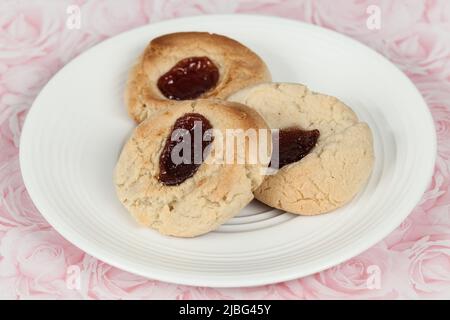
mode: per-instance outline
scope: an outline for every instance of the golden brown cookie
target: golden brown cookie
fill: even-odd
[[[138,123],[142,121],[149,115],[171,104],[176,104],[181,100],[216,97],[224,99],[233,93],[245,87],[270,80],[271,76],[265,64],[260,57],[239,42],[221,35],[202,32],[181,32],[161,36],[152,40],[131,70],[125,90],[125,102],[130,116]]]
[[[118,196],[122,203],[140,224],[156,229],[163,234],[181,237],[191,237],[206,233],[214,229],[236,214],[253,199],[253,191],[262,183],[264,171],[270,159],[270,131],[261,116],[253,110],[241,104],[212,99],[184,101],[151,116],[137,127],[124,147],[117,164],[114,179]],[[244,138],[242,145],[236,138],[236,146],[242,147],[245,154],[243,163],[238,161],[236,156],[230,164],[211,161],[213,151],[220,141],[226,146],[225,135],[223,139],[214,133],[212,141],[209,145],[211,150],[204,160],[191,175],[185,174],[184,167],[177,171],[176,180],[172,179],[174,170],[161,159],[166,159],[168,142],[176,128],[195,116],[205,118],[200,122],[207,127],[224,132],[228,129],[257,130],[266,128],[267,134],[266,139],[269,143],[267,161],[251,163],[248,156],[251,151]]]
[[[364,185],[371,173],[374,160],[372,136],[370,129],[367,124],[359,121],[355,113],[347,106],[336,98],[310,91],[307,87],[298,84],[268,83],[254,86],[243,90],[231,96],[228,100],[245,104],[253,108],[261,114],[271,128],[277,129],[297,128],[313,134],[317,129],[320,134],[308,154],[299,160],[281,167],[277,173],[267,177],[261,185],[255,192],[255,197],[267,205],[302,215],[314,215],[324,213],[340,207],[349,202]],[[294,143],[292,139],[290,149],[284,146],[284,150],[291,150]],[[310,136],[302,142],[309,142]],[[276,148],[274,143],[274,153]]]

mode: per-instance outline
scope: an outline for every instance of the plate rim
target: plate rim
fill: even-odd
[[[252,14],[212,14],[206,15],[192,16],[166,20],[148,24],[123,32],[96,44],[75,57],[56,72],[41,90],[33,102],[26,117],[21,133],[19,145],[19,156],[20,168],[24,184],[32,201],[41,214],[54,229],[58,233],[69,242],[86,253],[117,268],[151,279],[175,284],[223,288],[230,287],[251,287],[282,282],[300,278],[328,269],[352,258],[372,247],[387,236],[399,226],[404,219],[406,219],[419,202],[430,183],[433,176],[437,154],[437,140],[435,124],[429,108],[421,93],[412,81],[397,66],[384,56],[366,45],[350,37],[330,29],[296,20],[266,15]],[[29,138],[32,134],[29,129],[32,116],[37,110],[35,106],[43,91],[53,83],[60,73],[74,62],[92,49],[114,40],[119,37],[126,37],[129,33],[148,28],[157,28],[162,25],[200,20],[217,19],[235,19],[238,15],[239,19],[258,20],[280,23],[293,26],[299,26],[327,33],[350,43],[354,46],[362,47],[372,52],[395,68],[402,78],[407,81],[416,94],[428,117],[424,121],[430,130],[430,146],[432,153],[427,170],[428,182],[423,184],[421,193],[408,206],[404,206],[402,214],[396,213],[389,228],[384,229],[376,234],[372,234],[359,243],[347,249],[339,258],[331,259],[327,264],[323,263],[321,268],[304,268],[278,276],[268,275],[260,280],[243,280],[241,276],[237,280],[224,280],[211,278],[198,280],[190,279],[176,271],[161,271],[153,268],[151,275],[133,266],[131,262],[115,258],[115,255],[105,251],[100,246],[96,245],[96,251],[90,246],[88,240],[65,228],[53,219],[51,214],[47,214],[43,209],[42,198],[33,190],[31,173],[26,164],[25,151]]]

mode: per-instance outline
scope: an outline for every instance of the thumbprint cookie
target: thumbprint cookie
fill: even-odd
[[[235,215],[254,198],[253,192],[262,183],[266,169],[271,159],[271,135],[266,123],[256,111],[243,105],[216,99],[200,99],[191,101],[184,101],[151,115],[138,125],[125,145],[116,166],[114,179],[119,199],[135,219],[142,225],[156,229],[162,234],[180,237],[194,237],[213,230]],[[254,158],[256,150],[265,152],[265,157]],[[257,137],[251,141],[249,132]],[[240,136],[234,133],[245,133]]]
[[[335,97],[313,92],[303,85],[283,83],[267,83],[244,89],[231,96],[228,100],[245,104],[259,112],[271,129],[278,129],[273,136],[273,150],[271,167],[277,169],[273,175],[269,175],[255,192],[255,198],[270,206],[285,210],[289,212],[304,215],[315,215],[331,211],[346,204],[363,188],[371,173],[374,161],[372,134],[367,124],[360,121],[354,112],[346,105]]]
[[[130,72],[125,91],[125,101],[130,117],[139,123],[158,110],[178,103],[184,100],[192,100],[202,98],[217,98],[224,99],[233,93],[248,86],[263,82],[270,81],[271,77],[266,65],[260,57],[244,45],[232,39],[221,35],[203,32],[182,32],[164,35],[153,39],[148,45]]]

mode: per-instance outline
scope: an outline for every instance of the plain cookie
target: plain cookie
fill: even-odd
[[[348,203],[365,184],[371,173],[374,161],[373,143],[371,131],[367,124],[359,121],[355,113],[337,98],[309,91],[307,87],[298,84],[268,83],[254,86],[243,90],[231,96],[229,100],[245,104],[253,108],[261,114],[271,128],[278,129],[297,127],[304,130],[319,129],[320,135],[316,145],[307,156],[300,160],[283,167],[274,175],[267,176],[262,184],[255,192],[255,197],[267,205],[302,215],[315,215],[331,211]]]
[[[177,104],[178,100],[172,100],[163,95],[158,86],[159,79],[181,61],[193,57],[208,57],[218,69],[218,80],[215,86],[202,94],[197,98],[226,98],[233,93],[245,87],[259,83],[270,81],[271,77],[265,64],[258,55],[237,41],[221,35],[202,32],[182,32],[164,35],[152,40],[146,48],[129,74],[125,92],[125,101],[130,117],[139,123],[148,116],[171,104]]]
[[[163,234],[181,237],[191,237],[203,234],[215,229],[236,214],[253,199],[253,191],[262,183],[264,171],[268,164],[257,163],[253,164],[245,163],[218,164],[205,162],[200,165],[194,175],[178,185],[166,185],[160,182],[160,157],[171,133],[175,122],[188,114],[200,114],[208,120],[214,129],[224,130],[229,129],[268,129],[267,125],[259,114],[250,108],[237,103],[211,99],[186,101],[151,116],[137,127],[123,148],[116,167],[114,180],[119,199],[137,221],[141,224],[155,229]],[[219,141],[219,137],[214,137],[212,147]],[[270,130],[267,130],[267,139],[270,145]],[[248,154],[249,150],[245,148],[245,153]]]

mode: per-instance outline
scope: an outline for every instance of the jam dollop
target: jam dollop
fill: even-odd
[[[178,185],[194,175],[203,161],[204,151],[213,140],[212,131],[212,127],[209,121],[203,115],[196,113],[187,113],[176,120],[160,156],[159,163],[160,168],[159,173],[158,180],[165,185],[171,186]],[[190,155],[183,152],[190,150]],[[174,153],[173,149],[178,146]]]
[[[282,167],[287,165],[298,161],[305,157],[315,146],[320,135],[319,130],[315,129],[310,131],[304,130],[297,128],[287,128],[285,129],[280,129],[278,139],[274,138],[273,144],[278,142],[279,150],[279,163],[278,168],[282,168]],[[271,166],[274,161],[274,157],[277,155],[272,156]]]
[[[162,94],[169,99],[176,100],[184,100],[195,99],[204,93],[216,86],[219,78],[219,71],[215,64],[207,57],[189,57],[180,61],[167,72],[160,77],[157,83],[157,85]]]

